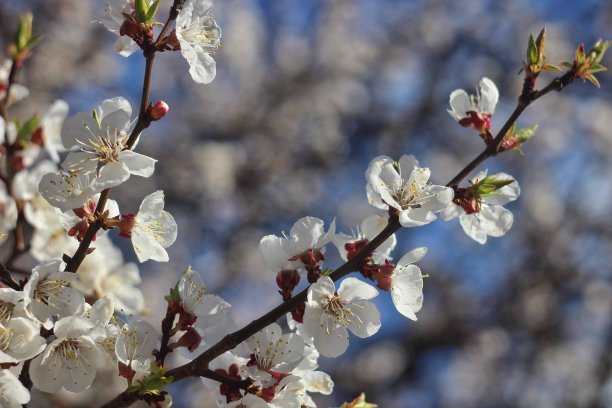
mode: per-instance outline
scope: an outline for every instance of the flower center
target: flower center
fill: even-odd
[[[1,325],[0,326],[0,350],[6,350],[9,348],[13,334],[11,330]]]
[[[213,52],[220,47],[221,32],[219,27],[213,19],[211,15],[206,17],[194,19],[188,27],[184,27],[182,35],[184,39],[191,43],[198,45],[205,49],[209,53]]]
[[[124,148],[127,137],[124,132],[118,129],[114,129],[109,127],[106,128],[106,135],[100,135],[87,126],[86,129],[90,132],[91,136],[88,140],[84,142],[77,139],[77,141],[81,146],[82,151],[96,156],[98,161],[102,164],[105,164],[113,162],[118,162],[118,155]]]
[[[66,360],[75,360],[78,362],[82,357],[79,350],[81,342],[80,340],[73,338],[67,338],[53,348],[53,352],[60,356],[61,359]]]
[[[68,282],[64,281],[60,279],[56,279],[50,280],[44,279],[39,281],[34,292],[34,298],[40,301],[46,305],[60,309],[50,301],[51,298],[61,296],[63,287],[67,286]]]
[[[0,322],[8,322],[12,316],[12,315],[15,305],[12,303],[1,301],[0,302]]]

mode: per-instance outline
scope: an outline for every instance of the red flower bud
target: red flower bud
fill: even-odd
[[[164,116],[165,116],[169,109],[169,107],[164,101],[160,100],[153,105],[150,105],[148,110],[151,118],[151,120],[155,121],[160,119]]]

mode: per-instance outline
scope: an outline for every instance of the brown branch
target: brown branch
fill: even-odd
[[[227,335],[189,363],[168,371],[167,375],[172,377],[174,382],[189,377],[201,376],[210,378],[208,364],[215,358],[225,352],[233,349],[246,339],[282,317],[307,299],[308,287],[298,294],[247,325],[241,329]],[[525,81],[522,92],[518,99],[517,106],[490,144],[474,159],[445,185],[454,188],[477,167],[489,158],[495,156],[499,153],[499,147],[507,132],[529,105],[536,100],[554,90],[559,91],[571,83],[576,78],[571,71],[555,79],[541,90],[536,91]],[[397,213],[391,210],[388,225],[357,254],[330,274],[330,278],[335,281],[356,270],[365,258],[401,227]],[[139,398],[132,393],[124,392],[102,408],[118,408],[128,406]]]
[[[156,354],[156,360],[159,365],[163,366],[166,357],[172,350],[168,345],[172,333],[171,333],[176,314],[172,309],[170,301],[168,304],[166,315],[162,321],[161,326],[162,332],[161,345],[159,350]]]
[[[142,131],[150,125],[151,119],[147,109],[150,90],[153,63],[155,52],[154,48],[144,50],[146,61],[145,73],[143,81],[143,88],[138,119],[125,145],[124,150],[131,150]],[[75,253],[72,257],[67,258],[67,265],[64,271],[76,273],[88,252],[90,245],[98,231],[102,228],[104,222],[102,215],[110,194],[110,187],[102,191],[96,207],[95,213],[97,220],[91,224]]]

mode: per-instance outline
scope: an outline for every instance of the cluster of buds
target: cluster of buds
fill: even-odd
[[[600,63],[608,48],[612,43],[612,42],[599,39],[587,53],[584,44],[582,44],[577,48],[573,62],[563,62],[562,65],[568,67],[574,78],[580,78],[588,80],[596,86],[600,88],[600,84],[594,74],[600,72],[605,71],[608,69]]]

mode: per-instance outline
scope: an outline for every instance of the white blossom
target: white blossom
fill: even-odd
[[[303,262],[300,258],[301,255],[305,255],[307,251],[313,250],[314,260],[318,260],[319,256],[325,252],[325,246],[332,240],[335,235],[335,219],[331,224],[327,233],[324,229],[324,222],[320,219],[308,216],[302,218],[295,222],[288,236],[281,237],[269,235],[262,238],[259,245],[259,251],[266,264],[272,269],[276,271],[284,269],[300,268],[304,266]]]
[[[454,90],[450,95],[449,101],[451,109],[446,110],[457,121],[461,122],[464,121],[466,126],[473,125],[478,128],[479,125],[486,126],[487,130],[490,125],[490,119],[493,114],[499,98],[499,92],[495,84],[488,77],[483,77],[479,83],[476,95],[470,95],[462,89]]]
[[[378,208],[383,209],[394,208],[399,211],[399,220],[402,226],[411,227],[425,225],[436,219],[435,213],[441,211],[449,204],[453,197],[453,192],[451,188],[428,183],[430,176],[430,170],[419,166],[418,161],[412,156],[404,155],[396,162],[386,156],[378,156],[371,161],[365,176],[368,182],[366,189],[369,203]]]
[[[20,408],[31,400],[29,391],[9,369],[0,369],[0,406],[4,408]]]
[[[244,369],[251,378],[262,381],[263,386],[267,386],[272,379],[271,372],[280,373],[290,373],[301,361],[304,350],[304,342],[300,336],[294,333],[283,334],[281,328],[278,324],[273,323],[253,335],[240,344],[237,350],[238,354],[242,355],[246,357],[250,357],[250,361]]]
[[[181,276],[177,286],[181,300],[181,304],[183,311],[189,313],[199,320],[201,324],[208,326],[216,324],[227,315],[230,305],[219,296],[209,293],[198,272],[188,268],[186,272]]]
[[[148,323],[142,320],[137,320],[125,325],[121,328],[116,342],[115,349],[118,361],[131,368],[136,372],[136,379],[144,377],[149,372],[150,363],[155,361],[152,351],[159,347],[159,341],[154,327]]]
[[[59,171],[46,174],[42,177],[39,186],[39,190],[42,196],[53,206],[58,208],[63,212],[80,207],[85,203],[87,199],[102,191],[106,187],[97,181],[94,173],[86,173],[81,169],[75,169],[70,171]]]
[[[38,326],[28,318],[21,317],[17,317],[0,324],[0,363],[15,363],[33,358],[41,352],[45,348],[46,342],[39,334],[40,330]]]
[[[323,276],[309,287],[304,318],[304,327],[308,335],[312,337],[315,346],[320,353],[327,357],[337,357],[345,352],[349,344],[347,328],[358,337],[365,338],[374,334],[380,329],[380,313],[374,304],[368,301],[378,295],[378,291],[373,287],[352,277],[346,278],[341,284],[337,292],[333,281],[327,276]]]
[[[107,0],[105,10],[106,14],[105,18],[101,21],[108,30],[118,35],[119,37],[115,43],[115,50],[122,56],[127,57],[140,48],[138,46],[129,36],[120,36],[120,29],[125,19],[124,13],[131,16],[134,10],[133,0]]]
[[[442,218],[446,221],[459,217],[460,224],[467,235],[476,241],[481,244],[485,244],[487,240],[487,236],[498,237],[503,236],[511,227],[513,223],[513,214],[502,206],[517,199],[520,194],[520,188],[518,184],[511,176],[505,173],[497,173],[494,180],[514,180],[512,183],[504,186],[490,194],[486,194],[476,198],[479,204],[477,208],[472,209],[469,213],[462,207],[452,202],[446,210],[441,214]],[[478,173],[470,182],[472,185],[476,185],[487,177],[487,170]]]
[[[62,164],[63,168],[69,170],[79,169],[86,173],[93,173],[97,175],[96,184],[104,188],[114,187],[126,181],[132,174],[144,177],[152,176],[156,160],[125,148],[129,137],[128,131],[131,126],[131,106],[125,98],[117,97],[103,101],[94,114],[81,112],[67,119],[62,128],[62,142],[67,149],[77,148],[77,151],[70,152]]]
[[[33,270],[28,281],[24,287],[24,303],[27,313],[41,322],[45,328],[50,329],[53,325],[53,317],[62,317],[74,315],[83,310],[84,306],[84,298],[82,293],[75,289],[69,286],[77,277],[74,273],[60,271],[62,261],[58,259],[49,262],[37,265]]]
[[[92,322],[82,316],[69,316],[57,321],[54,327],[54,333],[56,337],[46,348],[44,352],[33,359],[30,365],[30,376],[35,387],[43,391],[53,393],[58,391],[62,388],[72,392],[81,392],[90,387],[96,375],[97,370],[105,366],[105,354],[90,335],[95,326]]]
[[[361,242],[365,244],[378,235],[388,224],[388,218],[380,214],[375,214],[364,219],[359,227],[354,231],[352,236],[345,234],[339,233],[333,238],[333,242],[337,247],[341,257],[344,261],[348,261],[347,254],[347,244],[351,245]],[[389,238],[382,243],[372,254],[373,261],[377,264],[383,264],[386,260],[391,259],[390,255],[396,245],[397,241],[395,234],[392,234]]]
[[[169,259],[165,249],[175,242],[177,234],[177,226],[175,221],[171,214],[163,210],[164,206],[164,195],[163,191],[159,190],[144,198],[136,215],[133,219],[133,225],[130,231],[131,239],[134,249],[139,261],[143,262],[150,259],[166,263]]]
[[[216,74],[216,65],[212,55],[220,45],[221,30],[210,14],[212,6],[212,0],[187,0],[178,15],[176,22],[176,36],[180,45],[180,51],[182,55],[187,61],[190,67],[189,72],[193,80],[198,83],[208,84],[213,80]]]

